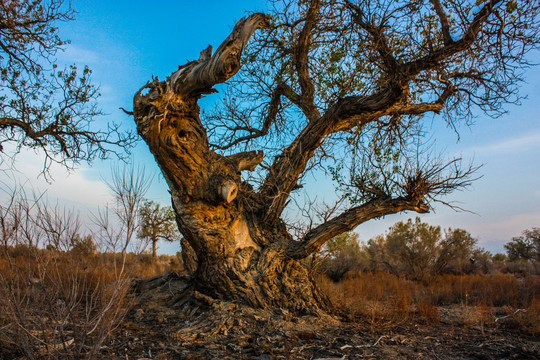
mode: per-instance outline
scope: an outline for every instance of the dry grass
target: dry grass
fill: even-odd
[[[338,310],[356,317],[368,319],[372,327],[378,327],[398,324],[408,321],[412,314],[414,296],[417,286],[415,282],[400,279],[392,275],[384,273],[371,273],[353,277],[347,277],[343,281],[336,283],[324,277],[319,278],[319,284],[323,292],[327,294],[334,305]]]
[[[540,334],[540,277],[531,275],[523,279],[507,274],[485,275],[444,275],[436,278],[427,284],[403,279],[384,273],[362,273],[347,277],[337,284],[324,277],[319,278],[320,287],[340,312],[368,321],[373,328],[392,327],[407,321],[418,321],[429,324],[436,324],[441,320],[440,307],[451,308],[456,319],[461,325],[470,326],[489,327],[510,325],[532,334]]]
[[[485,304],[491,306],[527,306],[540,291],[540,278],[536,276],[530,276],[524,279],[519,279],[512,275],[508,274],[499,274],[493,275],[476,274],[472,275],[444,275],[437,278],[430,282],[426,288],[427,293],[432,297],[432,302],[441,305],[455,304],[476,305]]]
[[[439,311],[437,307],[430,303],[420,299],[417,304],[417,312],[419,317],[424,321],[429,324],[437,324],[440,320]]]
[[[131,304],[127,293],[130,278],[149,278],[171,269],[182,270],[181,262],[174,256],[161,256],[155,259],[147,255],[96,254],[92,255],[42,250],[20,246],[3,249],[0,254],[0,358],[24,357],[31,359],[44,358],[72,359],[93,358],[112,331],[120,322]],[[482,275],[444,275],[424,283],[403,279],[387,273],[360,273],[336,283],[324,277],[319,278],[319,285],[341,313],[367,322],[373,331],[413,322],[435,325],[446,319],[450,308],[453,320],[462,325],[484,329],[492,327],[510,327],[532,334],[540,334],[540,276],[530,276],[520,279],[508,274]]]
[[[143,255],[96,254],[83,256],[75,253],[43,250],[19,246],[2,250],[0,256],[0,339],[0,358],[11,358],[19,355],[29,359],[43,358],[74,359],[93,358],[112,331],[122,320],[124,315],[130,306],[130,300],[127,295],[131,277],[151,277],[173,268],[180,269],[181,265],[176,257],[162,256],[156,259]]]

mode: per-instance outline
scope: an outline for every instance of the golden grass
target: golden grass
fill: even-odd
[[[360,273],[335,283],[323,276],[318,281],[319,285],[340,313],[351,315],[369,322],[372,327],[392,327],[408,321],[417,321],[429,324],[436,324],[441,320],[440,307],[449,307],[455,312],[457,321],[466,326],[490,327],[508,323],[508,319],[523,331],[534,334],[540,333],[540,277],[531,275],[521,280],[510,274],[480,275],[444,275],[436,278],[426,284],[399,278],[388,273]],[[497,313],[504,308],[504,314]]]
[[[82,255],[68,252],[61,252],[19,247],[4,249],[0,252],[0,326],[3,330],[0,334],[0,357],[23,356],[27,358],[61,358],[68,355],[77,358],[91,358],[111,332],[121,321],[131,304],[128,294],[130,278],[151,277],[172,269],[182,270],[177,257],[161,256],[156,259],[146,256],[111,254]]]
[[[178,257],[162,255],[155,259],[148,255],[95,254],[91,255],[19,247],[5,249],[0,254],[0,329],[0,357],[13,355],[37,358],[52,355],[59,357],[68,350],[66,345],[69,341],[69,353],[82,358],[90,358],[120,321],[131,304],[127,294],[130,278],[147,278],[172,270],[183,270]],[[540,276],[530,276],[520,279],[510,274],[441,275],[426,283],[403,279],[393,275],[379,272],[353,274],[336,283],[323,276],[318,279],[318,284],[340,313],[367,322],[373,331],[413,322],[436,326],[452,311],[453,319],[461,325],[481,328],[510,327],[532,334],[540,334]]]

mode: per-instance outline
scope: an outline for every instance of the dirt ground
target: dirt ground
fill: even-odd
[[[322,314],[317,315],[294,316],[284,310],[262,311],[227,302],[212,302],[203,307],[183,307],[183,311],[151,302],[137,307],[115,332],[111,342],[102,348],[100,357],[114,359],[257,359],[261,360],[280,359],[487,359],[540,359],[540,337],[525,334],[522,330],[513,329],[512,323],[502,321],[490,327],[474,326],[465,326],[457,320],[456,309],[440,309],[441,315],[439,323],[429,325],[410,321],[398,326],[374,328],[366,321],[360,319],[344,321],[341,316]]]

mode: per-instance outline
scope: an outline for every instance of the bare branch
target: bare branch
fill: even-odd
[[[320,5],[320,0],[311,0],[307,12],[304,26],[298,37],[295,49],[295,65],[301,90],[299,105],[308,119],[312,121],[320,117],[320,115],[314,103],[314,86],[309,74],[309,65],[308,58],[311,42],[312,41],[311,34],[314,28]]]
[[[57,22],[73,20],[74,11],[61,0],[39,1],[15,1],[0,4],[0,57],[2,61],[0,65],[1,80],[0,85],[0,148],[14,158],[22,148],[38,148],[44,156],[44,165],[42,173],[47,178],[52,163],[58,163],[70,169],[82,161],[90,162],[97,157],[104,159],[111,155],[115,155],[121,158],[127,154],[136,141],[136,136],[128,131],[122,131],[118,125],[111,123],[108,129],[97,130],[94,126],[96,118],[103,114],[97,105],[98,89],[91,81],[91,71],[86,67],[80,72],[74,64],[59,70],[54,55],[67,44],[57,34]]]
[[[291,242],[290,246],[287,250],[287,254],[292,258],[299,259],[306,257],[312,253],[319,250],[322,245],[331,238],[347,231],[351,231],[362,223],[372,219],[395,213],[409,210],[424,213],[428,211],[428,207],[424,204],[416,200],[408,200],[403,198],[389,199],[381,199],[377,198],[363,205],[351,208],[340,215],[320,225],[312,230],[299,242]]]
[[[444,10],[439,0],[430,0],[430,1],[433,5],[438,17],[440,19],[442,35],[444,40],[444,44],[447,45],[452,44],[453,40],[450,33],[450,27],[448,19]]]
[[[316,121],[309,123],[293,143],[285,150],[281,156],[276,158],[268,173],[264,184],[260,192],[267,202],[267,207],[265,221],[271,224],[276,222],[284,208],[288,197],[315,151],[319,148],[323,139],[327,136],[338,131],[344,131],[375,120],[384,114],[386,110],[399,100],[402,90],[398,87],[388,87],[370,96],[362,97],[348,97],[341,100]]]
[[[271,99],[268,105],[267,113],[262,126],[260,129],[237,126],[232,130],[237,131],[243,130],[251,133],[248,135],[239,137],[224,145],[212,145],[216,148],[222,150],[226,150],[235,146],[238,144],[247,142],[267,135],[270,129],[271,125],[275,123],[277,115],[280,111],[281,103],[281,97],[288,92],[285,85],[279,84],[272,93]]]
[[[400,68],[400,73],[409,78],[416,75],[421,72],[432,68],[438,65],[442,60],[468,48],[475,41],[480,30],[501,0],[491,0],[487,3],[486,3],[476,15],[463,35],[460,39],[447,44],[441,48],[429,53],[429,54],[418,59],[402,65]]]
[[[383,22],[378,26],[367,21],[361,8],[347,1],[347,6],[352,9],[354,13],[353,16],[354,21],[371,35],[373,44],[380,55],[386,68],[389,73],[397,73],[399,64],[393,55],[383,30]]]

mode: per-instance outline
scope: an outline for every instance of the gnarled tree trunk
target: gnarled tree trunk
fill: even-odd
[[[304,109],[309,122],[294,141],[274,159],[260,188],[255,191],[248,183],[241,180],[241,171],[252,171],[264,160],[262,151],[243,152],[228,156],[222,156],[210,150],[206,131],[199,117],[198,99],[204,94],[215,92],[212,86],[226,81],[240,69],[240,58],[245,45],[256,29],[267,25],[268,20],[263,14],[255,14],[238,22],[231,34],[212,55],[211,46],[202,52],[199,59],[182,66],[165,81],[153,80],[139,90],[134,99],[134,113],[139,133],[149,146],[169,185],[179,228],[185,238],[183,242],[185,264],[193,273],[193,285],[197,290],[215,298],[241,301],[256,307],[276,306],[296,311],[320,308],[320,298],[306,270],[299,261],[317,250],[329,239],[346,231],[350,231],[363,222],[389,214],[405,211],[427,212],[429,208],[423,200],[427,192],[459,185],[447,184],[446,180],[427,186],[426,179],[411,175],[403,186],[403,194],[396,197],[381,191],[372,190],[372,198],[346,211],[309,231],[302,239],[293,240],[280,217],[290,194],[296,187],[309,162],[326,137],[338,132],[348,131],[383,117],[403,112],[416,114],[422,111],[439,111],[443,105],[437,103],[432,106],[412,106],[404,100],[406,86],[410,78],[406,71],[401,78],[397,77],[370,95],[342,97],[322,114],[313,106]],[[275,94],[278,100],[270,104],[269,117],[276,116],[272,106],[278,106],[280,97],[285,95],[287,89],[279,84]],[[314,102],[308,86],[299,98],[300,105]],[[300,51],[297,60],[300,69],[307,64],[307,55]],[[307,34],[314,20],[312,12],[308,12],[305,27]],[[301,48],[310,45],[307,39],[300,35],[297,45]],[[313,1],[310,6],[316,11],[318,2]]]
[[[218,299],[239,300],[256,307],[278,306],[294,310],[315,309],[319,307],[318,296],[305,268],[296,260],[287,255],[287,247],[292,239],[282,225],[267,227],[263,225],[264,207],[250,185],[241,181],[241,171],[253,171],[263,159],[263,152],[245,152],[226,157],[217,154],[209,149],[207,134],[199,118],[199,109],[197,102],[201,95],[213,92],[212,85],[226,81],[240,69],[239,61],[243,48],[254,31],[268,22],[263,14],[255,14],[239,22],[231,34],[212,56],[212,47],[202,52],[199,60],[183,65],[165,81],[161,82],[157,79],[144,86],[136,95],[134,101],[134,113],[139,133],[148,145],[161,169],[170,189],[179,228],[183,235],[184,261],[187,268],[193,272],[192,285],[198,291]]]

